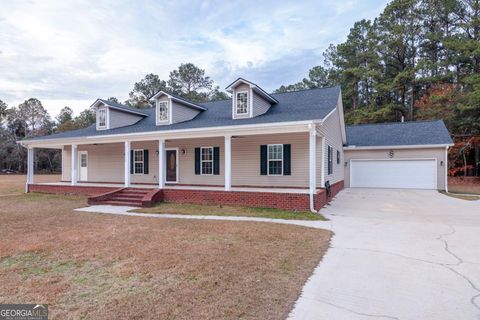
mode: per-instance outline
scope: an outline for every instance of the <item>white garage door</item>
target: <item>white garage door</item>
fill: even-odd
[[[427,189],[436,189],[436,160],[351,160],[350,171],[351,169],[350,182],[350,187],[380,188],[404,188]]]

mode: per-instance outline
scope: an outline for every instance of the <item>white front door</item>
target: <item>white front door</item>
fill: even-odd
[[[78,170],[78,180],[81,181],[88,181],[88,152],[86,151],[79,151],[78,154],[79,157],[78,162],[79,169]]]
[[[436,159],[408,159],[402,160],[351,160],[350,171],[350,187],[380,188],[402,188],[425,189],[436,189]]]

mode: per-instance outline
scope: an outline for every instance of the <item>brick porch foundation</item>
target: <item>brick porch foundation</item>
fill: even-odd
[[[271,208],[286,210],[308,211],[310,209],[309,194],[297,193],[254,192],[246,191],[226,191],[204,190],[170,189],[168,187],[162,190],[153,189],[149,200],[147,195],[143,200],[144,206],[149,206],[155,202],[190,203],[195,204],[218,205],[224,205]],[[114,187],[67,186],[45,185],[34,185],[29,185],[28,192],[36,192],[60,194],[76,194],[90,196],[97,196],[113,192],[119,189]],[[332,194],[332,198],[327,198],[326,192],[323,188],[314,195],[314,205],[316,210],[320,209],[330,201],[344,186],[343,180],[331,185]]]

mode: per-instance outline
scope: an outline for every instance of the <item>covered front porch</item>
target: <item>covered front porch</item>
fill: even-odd
[[[209,134],[189,134],[165,135],[156,134],[154,138],[135,138],[123,137],[122,141],[106,138],[48,147],[54,147],[62,149],[62,179],[57,183],[35,183],[32,162],[35,147],[29,147],[28,191],[63,193],[77,193],[93,196],[130,188],[161,190],[161,200],[165,201],[219,204],[231,204],[262,207],[272,207],[295,210],[320,210],[325,191],[322,187],[324,183],[324,166],[316,164],[324,162],[325,139],[318,136],[315,125],[291,128],[285,132],[257,132],[246,131],[226,134],[221,136]]]

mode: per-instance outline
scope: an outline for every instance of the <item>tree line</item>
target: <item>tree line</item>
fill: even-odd
[[[0,99],[0,169],[8,169],[22,172],[26,171],[27,151],[17,143],[28,138],[73,130],[87,127],[95,123],[96,118],[94,110],[87,108],[75,116],[72,108],[65,106],[53,120],[40,101],[32,97],[15,107],[10,107]],[[150,106],[149,98],[159,91],[164,90],[169,92],[197,102],[228,99],[228,95],[216,86],[211,78],[205,75],[205,71],[191,63],[183,63],[176,69],[170,72],[168,80],[161,80],[157,74],[148,74],[141,80],[135,83],[129,97],[123,104],[136,108],[145,108]],[[35,167],[37,171],[55,172],[61,168],[61,154],[59,150],[45,149],[38,149],[35,156]],[[109,101],[119,103],[117,97],[109,97]]]
[[[402,117],[406,120],[419,120],[444,119],[451,132],[457,135],[480,134],[480,0],[394,0],[388,4],[381,14],[372,21],[363,19],[353,24],[345,42],[331,46],[323,53],[324,59],[323,64],[312,68],[307,77],[298,83],[280,86],[275,92],[285,92],[295,90],[335,85],[341,85],[346,115],[346,121],[351,124],[399,121]]]

